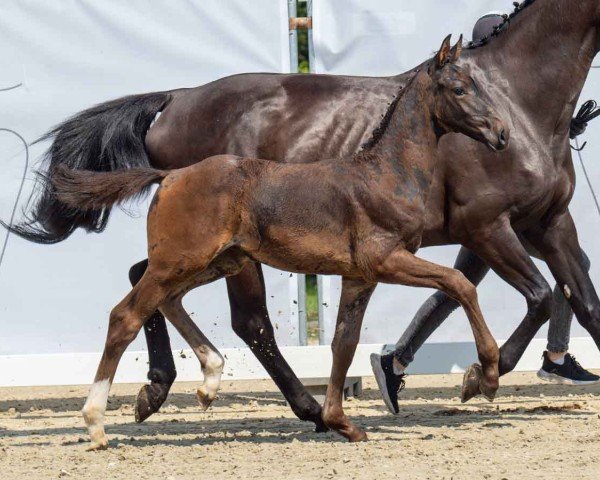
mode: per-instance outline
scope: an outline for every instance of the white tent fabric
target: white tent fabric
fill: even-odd
[[[20,88],[0,93],[0,126],[15,129],[31,142],[61,120],[87,107],[122,95],[199,85],[230,74],[256,71],[289,72],[289,58],[287,2],[283,0],[153,0],[104,1],[84,0],[4,0],[0,5],[0,89],[22,83]],[[145,224],[146,204],[132,207],[134,219],[116,209],[105,233],[91,236],[78,231],[69,240],[53,246],[35,245],[11,236],[3,264],[0,268],[0,323],[2,327],[0,355],[98,352],[103,347],[109,310],[128,292],[128,268],[146,256]],[[199,325],[217,346],[237,346],[242,344],[231,330],[225,283],[221,281],[190,294],[184,302]],[[280,344],[298,345],[298,315],[296,279],[287,273],[267,269],[268,304]],[[8,219],[22,174],[24,155],[22,145],[8,134],[0,133],[0,157],[2,164],[0,198],[0,218]],[[33,183],[33,173],[29,171],[26,192],[21,204],[25,204]],[[38,158],[48,143],[32,147],[32,159]],[[171,330],[174,346],[181,349],[185,343]],[[141,335],[131,349],[146,349]]]
[[[438,48],[445,35],[464,33],[466,40],[470,38],[473,26],[479,17],[491,11],[506,11],[513,8],[509,0],[421,0],[417,1],[401,0],[349,0],[342,2],[335,0],[313,0],[315,73],[381,76],[398,74],[418,65]],[[369,306],[361,338],[362,343],[395,343],[422,303],[434,291],[395,286],[379,285]],[[526,303],[520,295],[492,272],[478,289],[483,312],[496,338],[506,339],[526,313]],[[592,261],[591,280],[598,280],[600,269],[600,244],[596,241],[600,220],[578,161],[575,162],[578,184],[571,207],[579,232],[580,242]],[[459,309],[430,339],[434,342],[455,342],[473,340],[464,312]],[[339,298],[340,281],[338,277],[324,278],[324,283],[331,286],[331,295],[322,299],[324,338],[329,342],[332,337]],[[590,144],[584,152],[592,182],[600,190],[600,144],[597,140],[600,129],[600,123],[592,123],[582,141],[589,140]],[[421,249],[418,255],[451,267],[458,252],[458,246]],[[600,70],[592,70],[581,99],[595,98],[600,88]],[[573,336],[587,336],[586,332],[574,321]],[[541,269],[553,286],[553,281],[545,264],[537,262]],[[537,334],[540,339],[546,336],[546,327]]]

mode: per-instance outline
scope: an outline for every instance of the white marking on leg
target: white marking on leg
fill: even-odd
[[[82,410],[82,413],[89,432],[92,444],[90,449],[106,448],[108,445],[108,441],[104,431],[104,416],[111,383],[108,378],[94,383],[91,387],[85,404]]]
[[[565,296],[567,300],[570,299],[572,294],[570,289],[568,285],[565,284],[563,289],[564,293]]]
[[[204,376],[204,381],[197,391],[197,395],[201,405],[206,410],[212,402],[216,397],[219,389],[224,365],[224,359],[217,351],[209,350],[205,354],[206,360],[202,368]]]

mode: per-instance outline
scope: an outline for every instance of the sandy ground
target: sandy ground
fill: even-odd
[[[226,382],[219,399],[208,412],[200,412],[194,397],[194,384],[178,383],[162,411],[141,425],[134,424],[132,403],[139,385],[118,385],[113,388],[107,415],[107,432],[111,440],[111,449],[100,452],[85,452],[87,439],[80,413],[88,387],[57,387],[0,389],[0,476],[3,480],[61,478],[86,479],[210,479],[214,478],[307,479],[340,478],[371,479],[534,479],[541,478],[600,479],[600,387],[566,387],[539,383],[534,373],[507,375],[495,404],[477,402],[461,405],[458,396],[461,376],[409,376],[399,416],[389,415],[377,395],[373,379],[364,379],[366,389],[361,397],[346,402],[347,413],[369,434],[369,443],[349,444],[334,434],[315,434],[310,425],[296,420],[270,382]]]

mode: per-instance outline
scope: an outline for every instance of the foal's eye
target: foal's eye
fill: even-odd
[[[463,88],[457,87],[458,88],[454,88],[453,91],[457,96],[462,96],[466,94],[465,90]]]

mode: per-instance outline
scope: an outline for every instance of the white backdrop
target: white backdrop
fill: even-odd
[[[513,8],[509,0],[369,0],[348,0],[342,3],[336,0],[313,0],[313,33],[315,56],[314,70],[318,73],[382,76],[399,74],[419,64],[437,49],[445,35],[464,33],[469,40],[475,22],[480,16],[493,10],[506,11]],[[422,303],[434,291],[379,284],[368,309],[361,339],[362,343],[395,343]],[[483,312],[496,338],[506,339],[526,313],[526,303],[520,295],[492,272],[478,289]],[[597,241],[600,220],[578,162],[576,166],[578,185],[571,205],[583,247],[592,260],[591,279],[598,281],[600,269],[600,245]],[[472,335],[463,311],[459,308],[431,338],[432,342],[472,341]],[[582,141],[591,141],[584,153],[593,184],[600,188],[600,121],[590,126]],[[339,298],[339,278],[331,276],[332,298],[323,300],[325,340],[331,340]],[[458,253],[459,247],[438,247],[419,250],[419,256],[451,267]],[[600,70],[592,70],[582,96],[582,101],[599,96]],[[574,321],[573,336],[586,336],[586,332]],[[541,262],[537,262],[549,281],[554,284],[547,268]],[[538,338],[545,338],[546,327],[538,333]]]
[[[30,143],[60,120],[94,104],[128,94],[199,85],[230,74],[256,71],[289,72],[289,58],[287,2],[283,0],[129,0],[125,2],[114,0],[3,0],[0,5],[0,89],[22,82],[22,88],[0,93],[0,126],[18,130]],[[4,263],[0,268],[0,316],[1,330],[0,355],[14,354],[96,352],[103,347],[109,310],[128,292],[128,268],[146,256],[145,220],[146,204],[131,208],[137,216],[133,219],[116,209],[105,233],[92,236],[79,231],[66,241],[54,246],[39,246],[11,236]],[[185,303],[201,327],[218,346],[242,345],[230,328],[228,303],[224,281],[189,294]],[[296,286],[289,274],[269,269],[266,278],[270,311],[281,345],[298,345]],[[22,173],[24,155],[21,143],[3,132],[0,136],[1,185],[0,194],[0,218],[8,219]],[[181,338],[171,329],[174,348],[182,348],[184,344]],[[133,350],[146,349],[142,334],[132,346]],[[34,159],[46,148],[45,144],[31,149]]]

